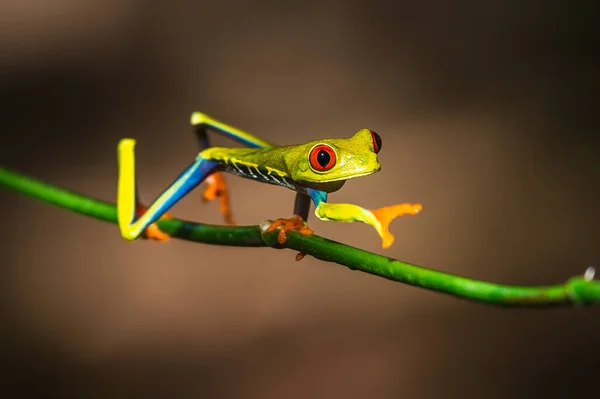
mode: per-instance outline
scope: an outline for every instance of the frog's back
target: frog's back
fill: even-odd
[[[236,148],[212,147],[202,151],[199,155],[204,158],[216,160],[221,162],[225,171],[243,177],[270,184],[279,185],[294,190],[298,189],[297,188],[288,172],[282,156],[281,147],[277,148],[248,148],[242,147]]]

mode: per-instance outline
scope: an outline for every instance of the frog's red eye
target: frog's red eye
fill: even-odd
[[[375,132],[371,130],[370,131],[372,138],[374,152],[377,153],[375,154],[379,153],[382,147],[382,140],[380,136]]]
[[[334,150],[329,146],[324,144],[319,144],[312,149],[309,155],[309,162],[312,169],[319,172],[324,172],[329,170],[335,165],[336,161],[336,154]]]

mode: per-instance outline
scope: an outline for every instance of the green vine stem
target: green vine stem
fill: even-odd
[[[372,253],[315,235],[303,235],[296,232],[288,232],[286,244],[277,243],[277,232],[265,233],[268,221],[258,226],[221,226],[202,224],[176,219],[158,221],[158,225],[161,230],[179,239],[216,245],[253,247],[264,246],[292,249],[324,261],[334,262],[354,270],[358,270],[395,281],[448,294],[466,299],[494,305],[540,307],[567,305],[586,305],[600,302],[600,281],[593,279],[594,270],[590,267],[583,276],[576,276],[561,284],[546,286],[516,286],[495,284],[441,272],[397,260]],[[0,167],[0,185],[12,190],[78,213],[113,223],[117,223],[117,212],[114,204],[92,198],[48,184],[5,168]]]

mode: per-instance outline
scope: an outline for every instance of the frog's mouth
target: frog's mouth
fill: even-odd
[[[322,179],[317,182],[316,180],[315,183],[327,183],[350,180],[354,178],[367,176],[378,172],[382,169],[380,165],[379,167],[374,169],[365,171],[366,172],[357,173],[353,172],[351,175],[347,176],[339,176],[334,178],[326,179]]]
[[[381,166],[377,168],[360,173],[354,173],[350,176],[342,176],[330,179],[323,180],[312,182],[307,182],[305,185],[310,188],[330,193],[338,190],[344,185],[346,181],[353,178],[367,176],[378,172],[381,170]]]

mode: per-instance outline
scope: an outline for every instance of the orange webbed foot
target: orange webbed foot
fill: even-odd
[[[416,204],[404,203],[383,207],[375,210],[371,210],[372,213],[381,225],[381,229],[380,233],[382,240],[382,248],[388,248],[393,244],[395,237],[389,232],[389,223],[397,217],[405,215],[417,215],[424,207],[420,204]]]
[[[279,229],[278,238],[278,242],[281,244],[285,244],[287,237],[286,232],[292,230],[298,230],[301,234],[306,235],[313,234],[313,231],[307,227],[303,219],[300,216],[296,215],[290,218],[282,218],[278,219],[272,223],[266,230],[266,232],[270,232]]]
[[[142,238],[164,242],[170,240],[171,236],[161,231],[156,223],[153,223],[147,227],[142,234]],[[141,216],[147,211],[147,207],[146,207],[137,203],[136,207],[136,211],[137,217]],[[171,215],[165,212],[160,219],[172,219]]]
[[[211,201],[219,197],[220,203],[220,210],[224,217],[227,224],[233,225],[234,222],[229,202],[229,197],[228,188],[224,178],[223,177],[220,172],[215,172],[206,178],[205,180],[208,186],[203,193],[203,202]]]

